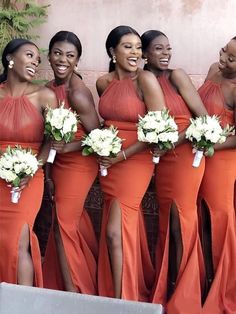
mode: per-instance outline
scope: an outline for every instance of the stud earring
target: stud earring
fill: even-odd
[[[112,62],[115,63],[116,63],[116,56],[114,54],[112,57]]]
[[[14,65],[14,61],[12,60],[10,60],[8,66],[9,69],[12,69]]]

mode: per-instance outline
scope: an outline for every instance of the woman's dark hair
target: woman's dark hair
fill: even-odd
[[[58,31],[51,39],[49,45],[49,53],[50,55],[53,45],[57,42],[61,42],[65,41],[70,43],[74,45],[76,48],[78,53],[78,57],[79,59],[82,53],[82,46],[80,41],[76,34],[72,33],[74,32],[66,31]]]
[[[28,44],[33,45],[38,48],[34,43],[26,39],[21,38],[17,38],[12,40],[5,46],[5,47],[2,54],[2,63],[4,71],[3,72],[0,76],[0,83],[6,81],[7,77],[8,69],[8,65],[10,60],[8,60],[7,56],[14,53],[21,47],[24,45]]]
[[[236,36],[235,36],[230,40],[236,40]]]
[[[133,34],[134,34],[140,38],[140,36],[137,31],[132,28],[128,26],[120,25],[113,29],[109,34],[106,40],[106,45],[105,43],[107,53],[108,55],[111,59],[109,65],[109,72],[111,72],[115,70],[115,66],[113,62],[112,61],[112,55],[110,49],[111,48],[116,48],[116,47],[119,43],[121,39],[124,35]]]
[[[141,37],[142,47],[143,52],[145,52],[147,50],[151,43],[154,39],[160,36],[164,36],[164,37],[168,38],[163,32],[156,30],[149,30],[144,33],[143,33]],[[147,65],[146,66],[145,64],[144,69],[147,70]]]

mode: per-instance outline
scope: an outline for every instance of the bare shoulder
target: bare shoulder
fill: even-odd
[[[112,80],[113,80],[114,76],[112,73],[108,73],[102,76],[97,79],[96,84],[97,91],[99,96],[103,95],[102,94],[108,86]]]
[[[181,68],[177,68],[177,69],[172,70],[170,78],[173,84],[178,88],[182,86],[188,84],[186,85],[192,84],[192,82],[189,75]]]
[[[37,92],[39,101],[43,108],[46,108],[48,106],[53,107],[53,108],[57,106],[57,99],[55,93],[49,88],[45,86],[39,86],[37,90],[35,91]]]
[[[90,90],[85,84],[82,79],[81,79],[78,77],[73,77],[73,78],[70,83],[69,94],[69,100],[72,106],[79,107],[81,108],[81,106],[94,104],[92,94]]]
[[[138,76],[137,75],[137,80],[140,82],[144,82],[150,80],[155,80],[153,79],[157,80],[155,76],[152,72],[145,70],[139,69]]]
[[[176,68],[178,69],[173,69],[171,73],[171,78],[174,79],[188,79],[189,77],[187,73],[181,68]]]
[[[154,87],[158,85],[159,85],[158,81],[154,74],[152,72],[145,70],[141,70],[140,68],[137,79],[138,85],[141,89],[142,91],[145,87],[145,89],[149,87]]]

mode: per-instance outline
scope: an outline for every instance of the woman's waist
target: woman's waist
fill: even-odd
[[[39,142],[28,142],[10,141],[1,141],[0,139],[0,151],[4,151],[9,147],[16,147],[18,146],[24,149],[31,149],[33,153],[38,153],[41,145],[43,143]]]
[[[74,140],[78,140],[77,141],[82,139],[86,134],[86,133],[82,125],[78,123],[77,130],[74,136]]]
[[[126,131],[130,131],[137,132],[137,123],[135,122],[120,121],[112,120],[105,120],[104,123],[105,127],[108,127],[113,126],[118,129],[121,130]]]
[[[187,129],[190,124],[190,120],[191,116],[189,115],[177,115],[173,116],[173,117],[178,127],[178,131],[179,133]]]

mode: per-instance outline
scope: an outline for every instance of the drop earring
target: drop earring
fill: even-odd
[[[12,69],[14,65],[14,61],[12,60],[10,60],[8,66],[9,69]]]
[[[74,68],[74,71],[77,72],[78,72],[78,64],[76,64]]]
[[[144,58],[144,64],[147,64],[148,63],[148,59],[146,58]]]
[[[112,57],[112,62],[115,63],[116,63],[116,56],[114,54]]]

